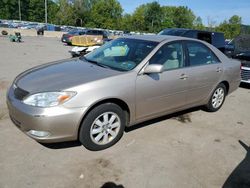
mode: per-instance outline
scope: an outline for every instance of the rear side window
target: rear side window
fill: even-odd
[[[99,31],[95,30],[91,31],[93,32],[93,35],[99,35]]]
[[[88,35],[93,35],[93,31],[91,30],[89,30],[85,33]]]
[[[219,60],[211,50],[203,44],[202,43],[194,42],[188,42],[186,43],[187,47],[189,62],[190,66],[193,66],[204,65],[217,63],[221,62]]]

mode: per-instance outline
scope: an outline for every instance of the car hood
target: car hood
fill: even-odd
[[[85,61],[78,59],[72,59],[70,60],[64,60],[51,63],[39,66],[28,70],[18,76],[15,81],[16,86],[31,93],[34,93],[48,91],[59,91],[86,83],[102,79],[120,74],[122,74],[122,72],[117,71],[95,65]]]
[[[250,61],[250,51],[246,52],[244,52],[236,54],[235,57],[237,59]]]

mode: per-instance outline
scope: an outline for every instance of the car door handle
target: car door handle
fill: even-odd
[[[216,72],[220,73],[221,71],[222,73],[222,69],[219,67],[217,67]]]
[[[180,79],[185,80],[189,77],[185,74],[181,74]]]

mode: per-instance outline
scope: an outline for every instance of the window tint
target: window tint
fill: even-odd
[[[204,45],[200,43],[196,42],[188,42],[187,45],[188,54],[189,58],[190,66],[204,65],[209,64],[215,63],[219,63],[219,60],[214,54],[211,50]]]
[[[93,35],[98,35],[100,33],[96,30],[91,31],[93,32]]]
[[[67,33],[69,34],[73,34],[71,35],[78,34],[78,30],[72,30]]]
[[[80,33],[79,31],[79,35],[84,35],[85,33],[85,31],[81,31]]]
[[[86,34],[89,35],[93,35],[93,31],[91,30],[87,30]]]
[[[169,70],[183,67],[184,65],[184,57],[183,48],[181,43],[174,43],[170,44],[166,44],[161,47],[154,55],[151,59],[150,58],[149,64],[161,64],[164,66],[164,70]]]

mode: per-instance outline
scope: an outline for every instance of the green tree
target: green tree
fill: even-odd
[[[159,3],[155,1],[154,2],[146,4],[145,15],[144,19],[145,17],[146,30],[150,32],[157,32],[161,30],[163,17],[163,11]]]
[[[25,21],[29,21],[44,22],[45,20],[45,8],[44,1],[38,0],[20,0],[21,15],[21,19]],[[19,20],[19,8],[18,1],[16,0],[3,0],[0,4],[0,18],[2,19]],[[47,0],[48,8],[48,15],[49,21],[53,21],[56,11],[57,13],[58,8],[57,4],[53,1],[51,0]]]
[[[132,27],[133,27],[132,24],[132,15],[130,14],[126,14],[124,15],[123,16],[121,21],[121,25],[120,29],[125,30],[123,31],[127,30],[125,31],[131,31]]]
[[[228,21],[226,20],[221,23],[217,28],[216,26],[216,31],[223,32],[224,34],[227,39],[232,39],[239,35],[241,32],[241,17],[240,17],[236,15],[235,15],[231,17]]]
[[[176,7],[173,14],[173,22],[175,26],[175,27],[180,28],[192,28],[193,26],[194,21],[196,17],[195,16],[191,9],[187,8],[189,7],[180,6],[178,7]]]
[[[117,0],[100,0],[95,3],[94,4],[90,13],[89,18],[90,16],[90,22],[86,25],[89,26],[101,28],[108,29],[117,29],[121,27],[122,14],[123,10],[120,4]]]
[[[92,8],[95,2],[96,4],[97,0],[75,0],[73,4],[73,8],[74,14],[75,19],[80,19],[82,23],[80,24],[84,25],[88,22],[90,21],[90,16],[89,16],[91,12]]]
[[[3,19],[10,19],[19,20],[19,8],[18,1],[16,0],[1,0],[0,5],[0,18]],[[22,17],[22,20],[28,20],[28,7],[29,1],[27,0],[24,0],[20,1]]]
[[[47,2],[48,6],[48,23],[52,23],[57,24],[56,21],[56,15],[59,9],[59,8],[58,4],[51,0],[50,0]]]
[[[203,25],[202,20],[200,16],[199,16],[195,19],[194,24],[194,28],[200,30],[205,30],[205,26]]]
[[[233,38],[239,35],[241,31],[241,27],[242,21],[241,17],[237,16],[238,15],[233,15],[229,20],[230,29],[231,33],[231,36],[229,37]]]
[[[176,27],[174,22],[173,21],[174,14],[176,7],[170,6],[163,6],[162,8],[163,14],[163,18],[162,27],[165,28],[171,28]]]
[[[28,14],[28,21],[43,22],[44,22],[45,18],[45,8],[44,1],[38,0],[31,0],[29,1]]]
[[[131,30],[138,31],[146,31],[145,20],[146,5],[144,4],[136,8],[136,9],[132,15],[131,22],[132,22],[131,25]]]
[[[136,9],[132,15],[131,18],[131,29],[137,31],[157,32],[162,29],[163,15],[163,11],[159,3],[155,1],[155,2],[144,4],[143,4],[136,8]]]
[[[66,0],[59,0],[58,3],[58,11],[55,16],[55,18],[54,18],[56,23],[62,25],[75,25],[75,20],[74,16],[73,12],[74,13],[72,4],[70,3]]]

